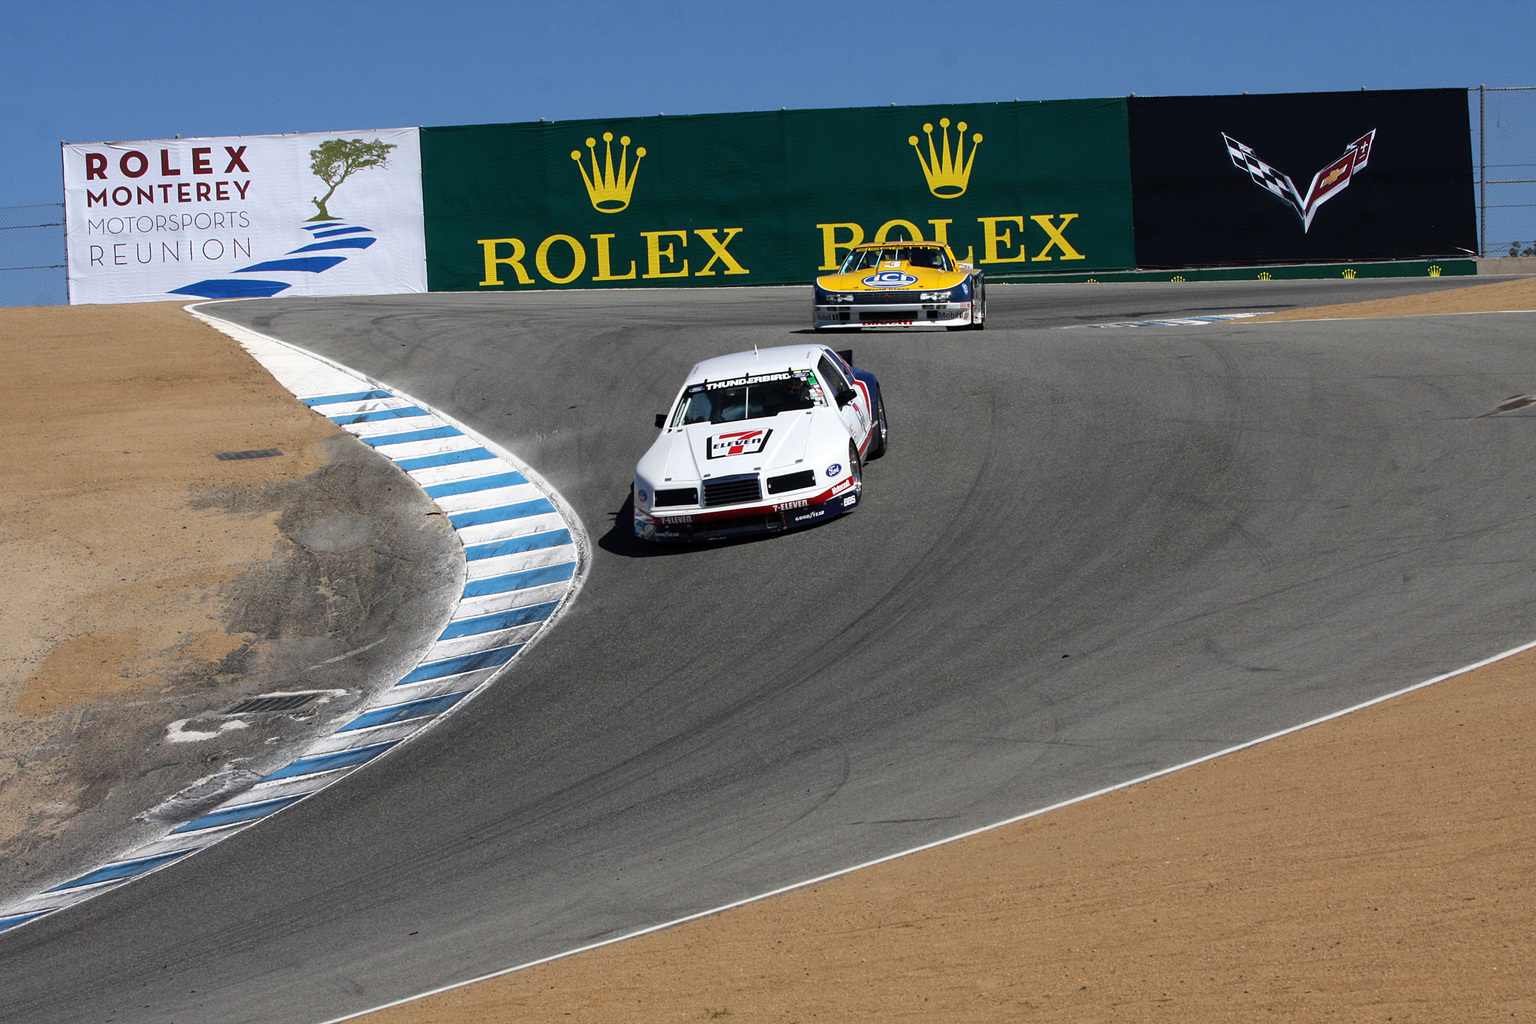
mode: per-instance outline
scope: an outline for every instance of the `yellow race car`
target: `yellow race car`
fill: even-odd
[[[856,329],[867,326],[892,327],[944,327],[951,330],[983,329],[986,315],[984,273],[970,264],[956,261],[949,247],[941,242],[898,242],[862,244],[851,249],[837,272],[816,279],[813,300],[813,328],[818,329]]]

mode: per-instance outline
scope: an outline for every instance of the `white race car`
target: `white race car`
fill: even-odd
[[[669,414],[658,414],[656,424],[663,431],[637,465],[633,488],[635,536],[661,542],[718,539],[797,528],[853,510],[861,499],[863,462],[885,452],[887,431],[884,405],[876,376],[851,366],[852,353],[806,343],[710,358],[692,367]]]

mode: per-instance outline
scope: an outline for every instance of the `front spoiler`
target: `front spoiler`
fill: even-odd
[[[967,302],[899,305],[886,304],[850,305],[813,305],[813,328],[817,330],[853,329],[864,327],[946,327],[967,326],[972,323],[971,304]]]
[[[819,503],[791,507],[795,502],[780,503],[689,515],[657,515],[637,510],[634,514],[635,536],[643,540],[660,543],[681,543],[724,539],[779,532],[809,526],[853,510],[859,503],[861,491],[855,487]]]

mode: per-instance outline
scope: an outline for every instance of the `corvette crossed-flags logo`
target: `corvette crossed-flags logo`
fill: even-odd
[[[1306,194],[1302,195],[1289,177],[1258,158],[1252,148],[1222,133],[1229,154],[1235,166],[1248,172],[1254,182],[1290,205],[1301,220],[1304,232],[1308,232],[1312,220],[1321,205],[1348,186],[1354,173],[1366,166],[1376,132],[1374,128],[1350,145],[1341,157],[1315,174]]]

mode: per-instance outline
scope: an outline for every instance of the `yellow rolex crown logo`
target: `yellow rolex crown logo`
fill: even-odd
[[[941,199],[958,198],[966,191],[977,145],[984,139],[981,133],[974,133],[969,154],[965,152],[965,135],[968,125],[962,121],[957,124],[958,134],[955,148],[952,155],[949,132],[950,122],[949,118],[941,118],[939,123],[943,137],[941,150],[936,148],[933,137],[933,126],[930,122],[923,125],[923,130],[927,137],[927,157],[925,158],[917,135],[909,136],[909,142],[917,152],[931,193]]]
[[[616,170],[614,164],[611,145],[614,135],[606,131],[603,136],[605,151],[604,164],[600,170],[596,148],[596,139],[590,137],[585,140],[591,159],[591,174],[581,162],[583,156],[579,150],[572,150],[571,157],[578,165],[594,210],[605,213],[618,213],[629,205],[640,159],[647,155],[644,146],[635,149],[635,163],[631,169],[628,164],[628,148],[631,141],[628,136],[621,137],[621,156]]]

